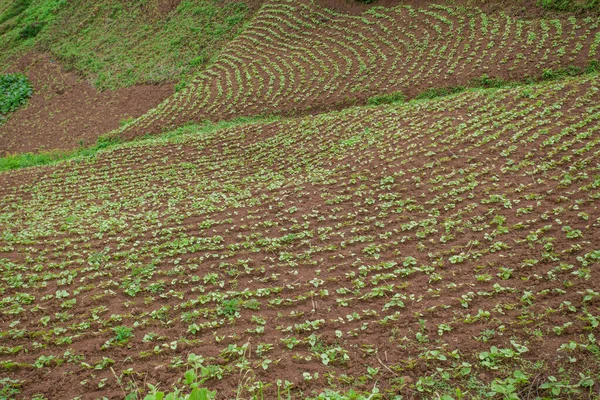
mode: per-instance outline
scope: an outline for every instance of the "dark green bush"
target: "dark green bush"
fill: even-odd
[[[406,100],[406,96],[401,92],[395,92],[387,94],[374,96],[368,99],[367,102],[368,105],[372,105],[389,104],[398,102],[402,102]]]
[[[500,78],[496,77],[490,77],[486,74],[484,74],[479,78],[477,78],[472,81],[472,86],[478,87],[489,88],[499,88],[507,86],[508,82]]]
[[[19,33],[19,37],[24,40],[34,37],[41,31],[44,25],[44,23],[40,22],[34,22],[26,25]]]
[[[0,125],[4,122],[8,114],[26,103],[28,98],[32,95],[33,90],[27,78],[21,74],[0,74]]]

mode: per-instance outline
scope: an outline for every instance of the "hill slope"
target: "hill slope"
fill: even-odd
[[[490,391],[549,393],[553,375],[569,394],[586,387],[582,377],[597,376],[599,361],[594,334],[600,313],[598,288],[600,167],[599,77],[593,76],[519,88],[472,91],[443,99],[372,108],[356,108],[318,116],[244,125],[218,130],[187,128],[170,138],[129,144],[89,159],[0,174],[0,245],[2,368],[25,398],[39,392],[50,398],[60,395],[47,381],[61,381],[61,396],[120,397],[122,392],[111,367],[126,391],[156,381],[168,386],[183,375],[185,354],[202,354],[206,386],[217,389],[222,397],[264,391],[266,398],[276,398],[278,391],[304,397],[327,388],[381,389],[384,393],[433,398],[459,389],[469,397],[483,397]]]
[[[374,7],[359,15],[338,13],[314,4],[285,0],[273,0],[265,3],[256,14],[251,25],[225,48],[214,64],[198,74],[190,85],[120,131],[122,137],[130,138],[208,119],[214,121],[247,115],[268,114],[297,114],[342,108],[354,104],[363,104],[372,96],[398,92],[410,98],[428,89],[464,85],[484,76],[507,80],[519,80],[541,76],[549,70],[570,67],[585,68],[590,61],[599,62],[600,22],[599,17],[523,20],[502,13],[486,14],[481,9],[435,5],[419,8],[410,6]]]
[[[0,155],[59,149],[70,149],[93,144],[101,135],[118,128],[127,121],[140,116],[173,94],[176,87],[205,66],[226,43],[239,32],[258,4],[232,1],[220,2],[212,0],[163,0],[141,1],[104,0],[98,1],[26,0],[10,1],[0,0],[0,72],[21,72],[29,77],[34,87],[34,94],[28,106],[12,114],[8,122],[0,126]]]

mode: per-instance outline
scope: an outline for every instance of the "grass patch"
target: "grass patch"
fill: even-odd
[[[0,159],[0,171],[4,171],[36,166],[48,165],[60,161],[81,157],[90,157],[95,155],[100,151],[114,146],[121,141],[114,138],[100,138],[95,145],[87,148],[81,148],[70,151],[66,151],[56,150],[38,153],[26,153],[6,156]]]
[[[398,91],[399,92],[395,92],[388,94],[378,95],[371,97],[367,100],[367,105],[371,105],[392,104],[406,101],[406,97],[403,93]]]
[[[90,7],[83,1],[72,1],[60,14],[61,22],[47,28],[47,32],[40,38],[40,43],[69,68],[79,71],[92,80],[95,86],[102,90],[129,86],[137,84],[150,84],[179,81],[208,63],[221,46],[236,34],[250,14],[250,8],[243,2],[230,2],[224,5],[215,0],[204,0],[198,1],[184,0],[171,12],[161,14],[156,2],[104,0],[95,3]]]
[[[41,33],[57,19],[61,9],[68,3],[67,0],[18,0],[14,2],[0,14],[0,63],[10,58],[23,53],[35,45]]]
[[[598,0],[538,0],[537,5],[547,10],[556,11],[570,12],[593,11],[600,11],[600,1]]]
[[[91,3],[83,0],[18,0],[0,10],[0,64],[33,48],[37,48],[51,53],[68,68],[78,71],[88,78],[101,90],[131,86],[137,84],[150,84],[180,81],[208,63],[217,51],[239,31],[250,15],[250,8],[242,1],[223,4],[216,0],[183,0],[173,11],[161,10],[159,2],[112,0],[102,0]]]
[[[22,13],[28,8],[32,1],[33,0],[14,0],[7,10],[0,14],[0,24],[1,24],[13,18],[18,16]]]
[[[415,98],[416,100],[429,99],[460,93],[467,89],[463,86],[450,86],[452,87],[438,88],[432,88],[428,89],[423,92],[419,93]]]

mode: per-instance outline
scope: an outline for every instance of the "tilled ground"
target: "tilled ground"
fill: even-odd
[[[319,113],[374,101],[374,96],[398,92],[410,100],[432,89],[449,88],[474,84],[493,86],[502,81],[524,81],[530,78],[548,78],[561,69],[569,68],[583,70],[592,62],[600,60],[597,53],[599,27],[597,19],[565,14],[552,18],[512,15],[496,11],[487,12],[471,5],[412,4],[371,8],[360,13],[343,10],[334,11],[313,3],[282,0],[267,1],[254,16],[247,29],[227,45],[214,63],[199,73],[189,85],[131,124],[118,131],[121,137],[128,139],[159,132],[192,122],[217,121],[247,116],[272,114],[294,116]]]
[[[136,143],[86,159],[45,167],[0,174],[1,367],[23,399],[40,392],[49,398],[123,398],[123,394],[152,382],[167,388],[182,378],[188,353],[202,355],[206,381],[201,385],[218,391],[218,399],[263,393],[266,399],[290,392],[293,398],[314,395],[327,388],[371,390],[375,384],[388,399],[399,393],[409,398],[433,398],[460,390],[474,399],[516,378],[515,369],[524,373],[512,387],[523,399],[551,394],[552,375],[563,387],[561,393],[583,398],[598,390],[598,345],[595,337],[600,316],[597,269],[600,260],[598,199],[600,195],[598,77],[587,77],[536,86],[477,92],[408,105],[349,109],[342,112],[218,130],[187,128],[171,139]]]

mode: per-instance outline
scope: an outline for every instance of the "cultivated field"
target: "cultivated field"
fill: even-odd
[[[597,398],[600,358],[596,335],[599,322],[600,198],[600,77],[590,75],[542,84],[495,90],[473,90],[454,96],[399,105],[352,108],[319,116],[235,124],[229,127],[185,127],[166,137],[130,143],[90,158],[0,174],[1,363],[3,395],[30,398],[38,392],[49,398],[119,398],[149,382],[166,389],[183,377],[190,353],[200,386],[218,391],[218,398],[304,398],[325,391],[379,391],[381,398]],[[567,45],[565,59],[592,51]],[[277,86],[269,101],[291,101]],[[563,24],[563,41],[576,36],[568,22]],[[410,17],[410,10],[401,7],[384,15]],[[538,30],[524,24],[522,36]],[[351,86],[344,84],[331,90],[343,92]],[[286,9],[281,5],[264,12]]]
[[[586,68],[590,61],[599,61],[600,27],[598,18],[565,16],[554,19],[521,19],[501,13],[487,14],[473,7],[431,5],[421,8],[411,6],[375,7],[359,15],[337,13],[317,5],[289,0],[273,0],[265,3],[242,34],[230,42],[212,65],[198,74],[189,85],[151,111],[120,131],[121,137],[130,138],[158,132],[190,122],[215,121],[249,115],[314,113],[365,103],[371,96],[397,92],[411,98],[431,88],[452,87],[491,77],[519,81],[543,76],[553,70],[570,67]]]

